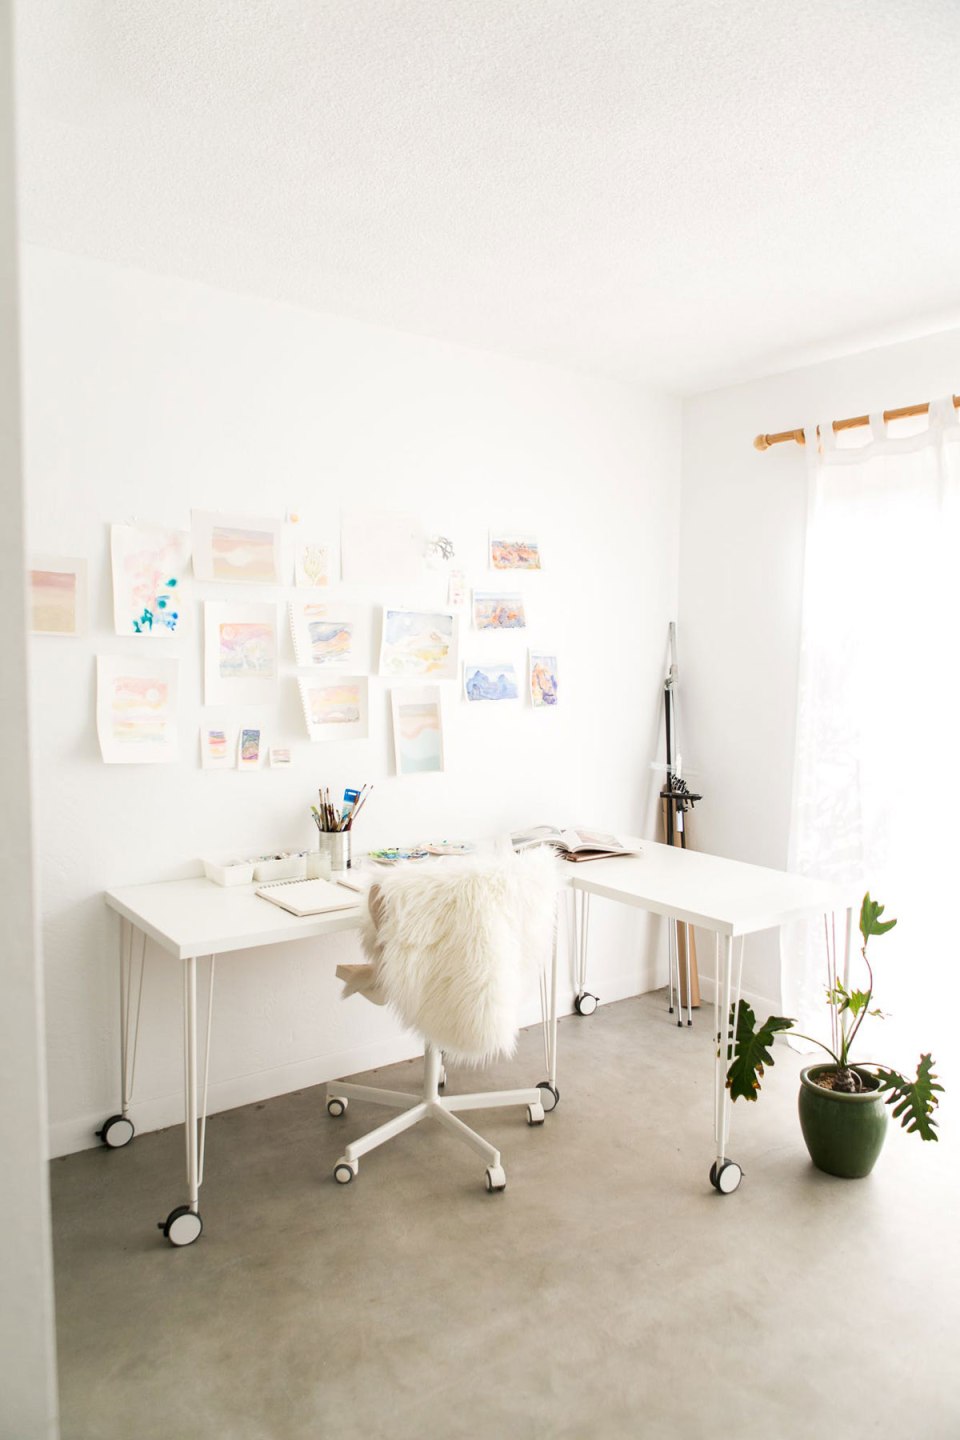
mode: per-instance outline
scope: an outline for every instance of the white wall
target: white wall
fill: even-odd
[[[786,865],[792,790],[806,492],[804,450],[790,442],[761,453],[751,447],[755,435],[909,404],[960,390],[960,331],[953,330],[698,396],[684,404],[679,635],[686,761],[697,768],[696,784],[706,798],[695,814],[697,847],[742,860],[777,867]],[[766,1005],[779,1005],[778,954],[774,936],[749,943],[744,988]],[[712,947],[701,946],[701,969],[712,969]]]
[[[3,797],[3,824],[0,828],[0,870],[4,927],[0,1027],[0,1153],[3,1157],[2,1222],[0,1233],[0,1436],[18,1440],[52,1440],[58,1433],[46,1129],[46,1101],[42,1023],[41,954],[36,917],[31,804],[25,622],[20,401],[20,376],[10,10],[6,0],[0,0],[0,504],[4,519],[0,531],[0,607],[9,628],[0,678],[0,793]]]
[[[29,247],[24,258],[25,415],[30,544],[38,551],[89,557],[92,630],[83,640],[32,638],[38,782],[37,805],[47,977],[50,1110],[55,1154],[83,1146],[117,1101],[116,933],[101,897],[105,887],[190,874],[204,852],[255,851],[310,841],[307,807],[318,783],[375,782],[356,840],[371,845],[488,834],[531,822],[582,820],[652,835],[656,732],[666,630],[676,606],[679,508],[679,403],[613,383]],[[430,526],[454,537],[471,582],[484,584],[487,523],[511,519],[537,528],[547,569],[521,577],[531,619],[527,635],[485,646],[465,627],[462,654],[494,658],[492,648],[525,664],[525,643],[556,645],[561,659],[561,707],[556,714],[465,705],[456,686],[446,687],[446,775],[392,778],[386,685],[372,677],[370,740],[311,746],[303,731],[292,680],[277,711],[260,713],[278,740],[293,740],[295,769],[251,775],[201,772],[197,752],[202,648],[199,622],[182,636],[145,642],[112,634],[107,525],[131,517],[187,526],[191,507],[282,516],[289,508],[336,524],[340,508],[415,508]],[[349,938],[234,957],[220,965],[211,1072],[212,1109],[222,1108],[413,1053],[413,1042],[372,1006],[340,1003],[332,969],[357,943]],[[94,727],[94,655],[135,653],[141,645],[181,657],[182,759],[174,766],[104,766]],[[181,1118],[177,975],[162,960],[149,968],[134,1118],[140,1130]],[[596,906],[593,986],[605,1001],[655,984],[659,929],[636,915]],[[360,602],[444,600],[444,582],[435,574],[411,591],[357,590]]]

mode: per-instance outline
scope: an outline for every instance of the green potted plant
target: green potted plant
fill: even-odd
[[[883,1018],[880,1010],[872,1007],[874,992],[873,969],[867,954],[868,941],[894,928],[896,920],[881,921],[884,908],[865,894],[860,912],[861,953],[868,977],[866,989],[847,989],[828,962],[829,976],[826,997],[831,1019],[831,1044],[803,1035],[829,1055],[829,1062],[807,1066],[801,1073],[799,1110],[802,1132],[813,1163],[826,1173],[855,1179],[870,1173],[883,1145],[889,1106],[902,1127],[926,1140],[938,1140],[933,1116],[944,1088],[936,1081],[931,1054],[922,1054],[913,1080],[875,1061],[851,1062],[851,1050],[867,1015]],[[736,1012],[734,1055],[726,1077],[732,1099],[757,1100],[765,1067],[774,1063],[771,1048],[776,1034],[794,1028],[794,1020],[772,1015],[759,1027],[751,1006],[742,1000]]]

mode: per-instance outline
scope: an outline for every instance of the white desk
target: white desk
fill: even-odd
[[[721,1193],[731,1193],[740,1185],[741,1168],[727,1157],[730,1105],[725,1075],[732,1059],[742,973],[744,937],[800,919],[845,912],[845,970],[849,963],[854,911],[860,897],[836,885],[788,873],[653,842],[637,840],[641,855],[592,861],[570,866],[579,915],[577,929],[577,970],[579,994],[584,992],[589,934],[589,908],[592,895],[602,897],[714,932],[718,956],[714,1006],[715,1035],[722,1037],[715,1061],[714,1118],[716,1156],[709,1179]],[[737,961],[734,976],[733,941],[739,940]]]
[[[199,1191],[202,1186],[215,957],[293,940],[316,938],[360,927],[362,912],[360,899],[346,910],[299,918],[256,896],[254,886],[220,887],[203,878],[132,886],[105,892],[106,904],[120,916],[121,1111],[106,1120],[98,1134],[107,1145],[117,1149],[133,1139],[134,1127],[129,1113],[134,1076],[147,939],[183,965],[184,1095],[187,1203],[174,1208],[160,1227],[175,1245],[191,1244],[200,1234]],[[551,986],[541,985],[545,1025],[549,1080],[540,1083],[545,1112],[555,1108],[557,952],[554,943]],[[199,960],[209,958],[202,1087],[198,1064],[197,997]]]

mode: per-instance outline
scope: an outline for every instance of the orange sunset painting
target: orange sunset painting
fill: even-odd
[[[73,570],[34,569],[30,571],[30,591],[31,627],[33,632],[57,635],[77,635],[79,631],[78,605],[79,585],[79,575]]]

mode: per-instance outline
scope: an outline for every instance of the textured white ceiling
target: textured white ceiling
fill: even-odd
[[[960,189],[955,152],[960,128],[960,7],[951,0],[445,0],[21,0],[16,17],[23,229],[29,241],[506,351],[693,392],[880,340],[942,328],[960,320]]]

